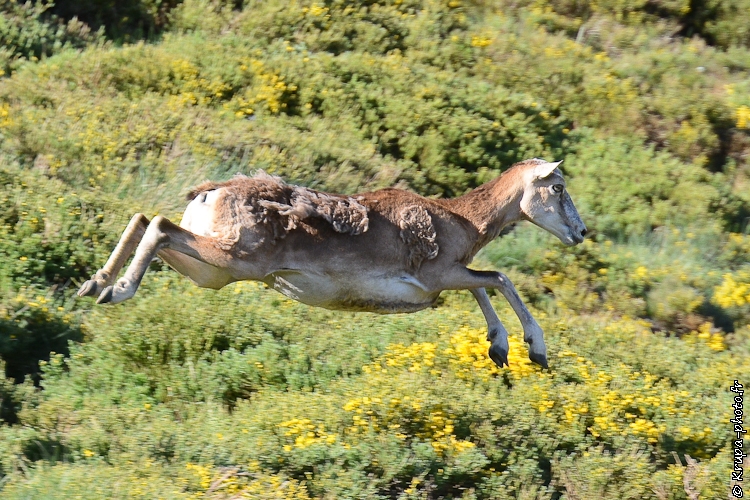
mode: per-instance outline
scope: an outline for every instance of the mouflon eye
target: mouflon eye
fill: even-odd
[[[560,193],[563,191],[564,187],[562,184],[556,184],[552,186],[552,190],[556,193]]]

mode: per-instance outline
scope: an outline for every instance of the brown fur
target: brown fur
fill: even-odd
[[[371,212],[376,212],[397,228],[400,239],[406,246],[402,260],[409,271],[416,271],[427,261],[435,259],[438,255],[441,226],[450,221],[448,232],[455,226],[474,243],[460,253],[458,260],[464,264],[470,262],[478,251],[499,234],[508,221],[498,215],[498,210],[520,194],[507,186],[521,186],[519,175],[527,168],[544,163],[544,160],[530,159],[516,164],[497,178],[460,197],[453,199],[429,199],[403,190],[391,188],[352,197],[326,193],[288,184],[279,177],[268,174],[261,170],[251,177],[239,175],[225,182],[205,182],[192,190],[187,197],[191,200],[205,192],[223,188],[222,210],[217,210],[216,240],[222,250],[239,250],[239,254],[246,254],[258,248],[266,241],[275,242],[286,237],[292,231],[301,230],[313,236],[319,236],[319,229],[323,229],[315,220],[323,220],[337,233],[355,236],[366,232],[370,225]],[[252,243],[242,240],[242,232],[254,227]],[[265,228],[266,237],[259,237],[258,226]],[[444,221],[436,225],[435,220]]]
[[[134,216],[104,267],[80,287],[79,295],[98,295],[97,303],[119,303],[132,297],[155,255],[200,286],[217,289],[239,280],[259,280],[290,298],[314,306],[338,310],[360,310],[383,313],[412,312],[434,305],[443,290],[471,290],[487,321],[491,358],[500,365],[507,364],[508,336],[494,309],[484,288],[499,289],[522,323],[531,361],[547,366],[543,332],[506,275],[492,271],[476,271],[466,267],[480,248],[496,237],[505,226],[526,218],[557,236],[566,246],[582,242],[587,230],[564,187],[564,179],[556,167],[560,164],[533,159],[516,165],[498,178],[452,200],[433,200],[400,189],[385,189],[352,197],[324,193],[290,185],[262,171],[252,177],[239,176],[224,183],[206,182],[193,190],[180,227],[159,215],[149,222],[141,213]],[[121,279],[116,278],[131,253],[136,252],[132,262]]]
[[[512,200],[521,194],[518,189],[522,184],[521,177],[527,168],[544,163],[544,160],[532,158],[517,163],[494,179],[476,188],[463,196],[452,199],[442,199],[436,200],[451,212],[466,219],[477,233],[472,246],[460,262],[467,264],[472,261],[477,252],[498,236],[501,232],[511,221],[501,215],[505,208],[511,204]]]
[[[352,235],[358,235],[368,230],[369,222],[366,207],[350,197],[319,192],[306,188],[287,184],[279,177],[270,175],[261,170],[252,177],[238,175],[226,182],[206,182],[191,190],[187,197],[192,200],[204,193],[220,189],[226,190],[220,202],[225,209],[220,211],[221,219],[216,221],[219,244],[221,248],[227,250],[235,246],[241,240],[242,230],[260,225],[265,227],[271,240],[275,241],[284,237],[291,231],[299,227],[311,234],[316,234],[316,230],[304,221],[311,218],[319,218],[327,221],[336,232]]]
[[[401,239],[407,246],[409,250],[409,270],[412,271],[419,269],[423,261],[433,259],[438,255],[439,247],[436,241],[437,233],[429,213],[426,209],[418,205],[411,205],[405,207],[401,210],[398,223],[401,230],[400,235]]]
[[[366,208],[354,199],[318,192],[302,187],[294,186],[289,204],[285,204],[263,200],[259,202],[263,207],[274,210],[279,214],[289,218],[287,230],[295,229],[299,222],[310,217],[319,217],[329,222],[335,231],[343,234],[358,235],[368,230],[369,221]]]

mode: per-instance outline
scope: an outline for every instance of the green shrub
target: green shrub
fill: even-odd
[[[53,286],[57,288],[69,285],[71,280],[81,281],[97,270],[92,268],[92,261],[102,260],[114,247],[118,237],[117,232],[124,227],[125,218],[119,203],[107,196],[89,192],[75,193],[62,183],[49,180],[40,174],[25,172],[11,165],[0,169],[0,185],[4,209],[0,216],[0,256],[4,263],[0,271],[0,280],[6,287],[10,282],[15,287],[32,285]]]
[[[566,160],[565,168],[573,178],[570,188],[583,212],[594,217],[590,224],[605,233],[614,234],[643,233],[663,225],[675,225],[682,226],[700,221],[710,224],[716,217],[716,208],[721,200],[719,191],[707,182],[709,173],[697,166],[684,164],[665,154],[641,148],[637,141],[610,138],[582,143],[577,152]],[[638,179],[638,182],[627,182],[626,179]]]
[[[731,14],[733,6],[686,6],[685,2],[522,3],[377,1],[355,2],[186,2],[135,2],[115,17],[112,3],[2,4],[6,72],[0,79],[0,352],[6,377],[0,381],[0,485],[3,497],[284,498],[687,498],[692,488],[708,499],[725,495],[729,464],[727,383],[748,371],[747,237],[743,232],[748,205],[750,55],[740,35],[746,20]],[[546,332],[551,371],[530,363],[518,320],[499,294],[491,299],[510,334],[510,367],[499,368],[487,357],[486,323],[468,292],[445,292],[437,308],[414,314],[383,316],[334,312],[302,306],[256,284],[232,284],[219,291],[198,289],[156,261],[132,300],[112,308],[74,297],[77,286],[103,265],[132,212],[160,213],[178,221],[188,185],[260,168],[311,187],[350,193],[397,184],[427,195],[455,195],[492,178],[515,161],[535,156],[562,160],[570,191],[591,233],[584,244],[568,248],[533,226],[523,224],[481,252],[474,266],[507,271]],[[76,13],[125,45],[101,44],[101,35],[63,33],[61,21]],[[722,30],[738,43],[711,39],[712,22]]]
[[[58,16],[65,19],[79,19],[95,29],[103,31],[110,38],[117,40],[130,41],[141,38],[154,37],[163,29],[167,22],[169,11],[178,4],[180,0],[142,0],[123,3],[110,0],[68,0],[55,2],[50,9]]]
[[[9,72],[11,67],[15,66],[19,58],[36,59],[57,53],[69,48],[80,48],[90,44],[98,44],[102,39],[101,32],[92,32],[89,26],[74,18],[66,22],[50,12],[53,4],[36,1],[23,3],[12,0],[1,0],[0,5],[0,42],[3,46],[0,50],[0,76]]]

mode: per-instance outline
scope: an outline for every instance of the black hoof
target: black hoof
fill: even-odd
[[[493,343],[489,349],[489,356],[495,364],[502,368],[505,364],[505,366],[509,366],[508,359],[508,350],[504,348],[497,344]]]
[[[78,297],[90,296],[95,295],[97,290],[97,283],[93,280],[87,280],[80,288],[77,293]]]
[[[491,342],[493,342],[499,332],[497,329],[489,329],[488,332],[487,340]]]
[[[529,356],[530,360],[535,363],[546,369],[548,369],[548,364],[547,360],[546,355],[541,355],[531,352],[530,351]]]
[[[113,296],[113,286],[107,286],[102,292],[96,301],[97,304],[102,304],[107,303],[111,301]]]

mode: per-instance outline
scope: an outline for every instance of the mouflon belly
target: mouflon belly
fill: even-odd
[[[361,311],[385,314],[415,312],[433,305],[441,292],[428,292],[420,282],[410,275],[396,276],[352,276],[321,274],[295,270],[280,270],[265,277],[264,282],[287,297],[309,305],[335,310]]]

